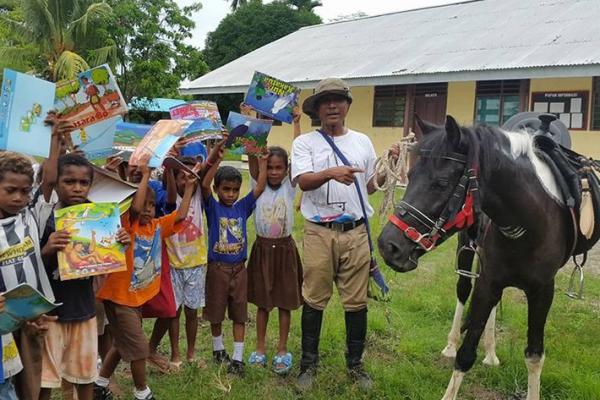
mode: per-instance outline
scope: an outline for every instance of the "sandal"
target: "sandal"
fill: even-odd
[[[274,372],[280,375],[283,375],[288,373],[292,366],[292,354],[288,352],[284,355],[277,355],[273,358],[272,363],[272,367]]]
[[[260,354],[255,351],[256,352],[252,352],[248,359],[248,363],[251,367],[256,365],[260,366],[265,367],[267,363],[267,358],[265,354]]]

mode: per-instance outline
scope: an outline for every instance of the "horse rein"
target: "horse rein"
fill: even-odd
[[[474,192],[478,190],[477,181],[477,168],[467,167],[467,156],[457,153],[452,153],[438,158],[458,162],[466,166],[463,174],[438,219],[435,221],[417,208],[405,201],[401,201],[398,206],[400,217],[395,214],[390,215],[388,219],[395,226],[410,240],[427,252],[433,250],[436,246],[437,241],[445,236],[448,230],[453,228],[460,229],[468,228],[475,222],[474,201]],[[410,216],[425,228],[427,233],[423,233],[401,218],[406,215]],[[428,150],[421,150],[421,156],[430,157]]]

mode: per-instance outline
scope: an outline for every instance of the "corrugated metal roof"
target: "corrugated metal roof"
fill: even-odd
[[[311,87],[324,77],[335,76],[347,79],[351,85],[420,82],[432,82],[444,80],[491,79],[524,77],[600,75],[600,0],[482,0],[387,14],[348,21],[306,27],[256,50],[181,87],[181,92],[188,94],[237,92],[245,91],[255,69],[306,88]]]

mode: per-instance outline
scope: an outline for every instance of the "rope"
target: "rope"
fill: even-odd
[[[398,158],[392,157],[392,151],[390,148],[380,156],[376,161],[375,165],[376,177],[384,176],[386,181],[380,186],[375,178],[374,182],[376,189],[384,192],[384,197],[380,206],[379,211],[380,216],[386,216],[395,206],[395,190],[398,184],[406,184],[405,180],[408,170],[408,156],[411,148],[415,141],[415,134],[411,132],[410,134],[404,137],[394,146],[399,148]]]

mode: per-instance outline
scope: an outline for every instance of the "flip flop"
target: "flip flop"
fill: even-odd
[[[287,374],[290,370],[292,366],[293,361],[291,353],[288,352],[284,355],[277,355],[273,357],[272,364],[273,371],[279,375],[283,375]]]

